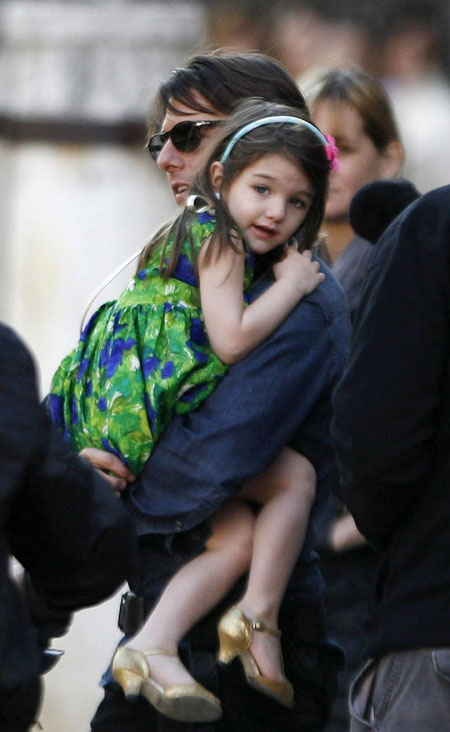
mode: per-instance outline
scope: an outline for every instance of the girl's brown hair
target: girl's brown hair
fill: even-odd
[[[226,191],[242,171],[266,154],[281,154],[301,168],[309,180],[313,190],[313,198],[307,214],[298,232],[294,234],[302,250],[311,248],[314,243],[323,218],[327,193],[329,166],[324,145],[316,134],[305,125],[277,122],[253,129],[238,140],[223,165],[222,191]],[[258,99],[250,99],[241,104],[229,120],[223,125],[221,137],[209,159],[193,183],[190,193],[205,199],[214,210],[217,224],[205,257],[220,256],[221,248],[228,246],[236,248],[230,235],[236,226],[230,215],[223,196],[217,199],[211,182],[210,169],[213,162],[219,160],[226,146],[235,133],[249,123],[263,118],[281,115],[294,116],[311,124],[308,116],[291,107],[267,102]],[[195,212],[186,208],[178,215],[174,221],[160,230],[141,256],[138,268],[143,266],[151,250],[156,246],[163,245],[161,261],[165,265],[160,271],[163,276],[170,276],[176,267],[183,243],[188,240],[193,252],[193,243],[190,237],[191,222]],[[275,251],[270,259],[278,255]],[[170,254],[167,248],[170,241]]]

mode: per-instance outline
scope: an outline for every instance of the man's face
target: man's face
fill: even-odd
[[[195,177],[208,158],[220,133],[220,126],[203,128],[199,146],[191,152],[183,152],[178,150],[169,138],[158,156],[157,164],[167,175],[168,181],[178,206],[184,205],[191,185]],[[216,112],[207,113],[194,110],[177,101],[173,103],[177,110],[177,114],[167,111],[162,124],[161,132],[167,132],[180,122],[187,121],[204,121],[226,119],[227,115]],[[208,107],[208,101],[199,96],[199,102]]]

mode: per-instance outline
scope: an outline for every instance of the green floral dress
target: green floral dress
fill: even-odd
[[[213,233],[216,221],[209,212],[195,214],[192,226],[194,254],[188,242],[184,242],[176,269],[171,277],[164,279],[159,274],[161,251],[158,247],[151,254],[145,268],[138,271],[118,300],[102,305],[86,326],[74,351],[63,360],[53,379],[48,402],[52,419],[77,450],[90,446],[113,452],[136,474],[142,469],[160,435],[173,417],[194,410],[211,393],[227,369],[211,349],[205,331],[194,259],[205,239]],[[244,288],[248,287],[252,278],[252,268],[247,264]],[[170,241],[167,248],[167,262],[172,248]]]

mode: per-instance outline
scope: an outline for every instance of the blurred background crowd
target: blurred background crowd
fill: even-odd
[[[42,394],[46,392],[53,369],[77,339],[77,326],[89,296],[105,276],[142,247],[158,224],[175,210],[162,176],[144,152],[146,118],[153,93],[160,82],[191,54],[220,47],[263,52],[281,61],[301,85],[314,68],[359,66],[380,79],[392,102],[407,156],[401,173],[423,192],[450,182],[450,6],[447,0],[148,0],[1,0],[0,11],[0,319],[14,326],[32,347],[40,369]],[[62,641],[69,654],[49,676],[42,721],[47,732],[74,732],[86,727],[98,700],[97,682],[115,644],[116,597],[101,608],[81,612],[70,635]],[[97,304],[116,295],[132,272],[131,266],[106,288]],[[88,670],[80,663],[88,643],[96,660]],[[69,679],[73,694],[64,693]]]
[[[408,155],[404,172],[423,191],[448,181],[449,158],[444,151],[444,140],[449,131],[448,113],[450,108],[450,6],[445,0],[288,0],[278,3],[253,0],[208,2],[208,31],[211,42],[215,45],[258,49],[280,60],[301,84],[302,76],[314,68],[357,65],[381,79],[391,98]]]

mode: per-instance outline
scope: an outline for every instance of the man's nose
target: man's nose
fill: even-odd
[[[166,172],[176,169],[181,169],[183,165],[183,158],[179,151],[175,147],[169,137],[157,158],[157,164],[159,168]]]

